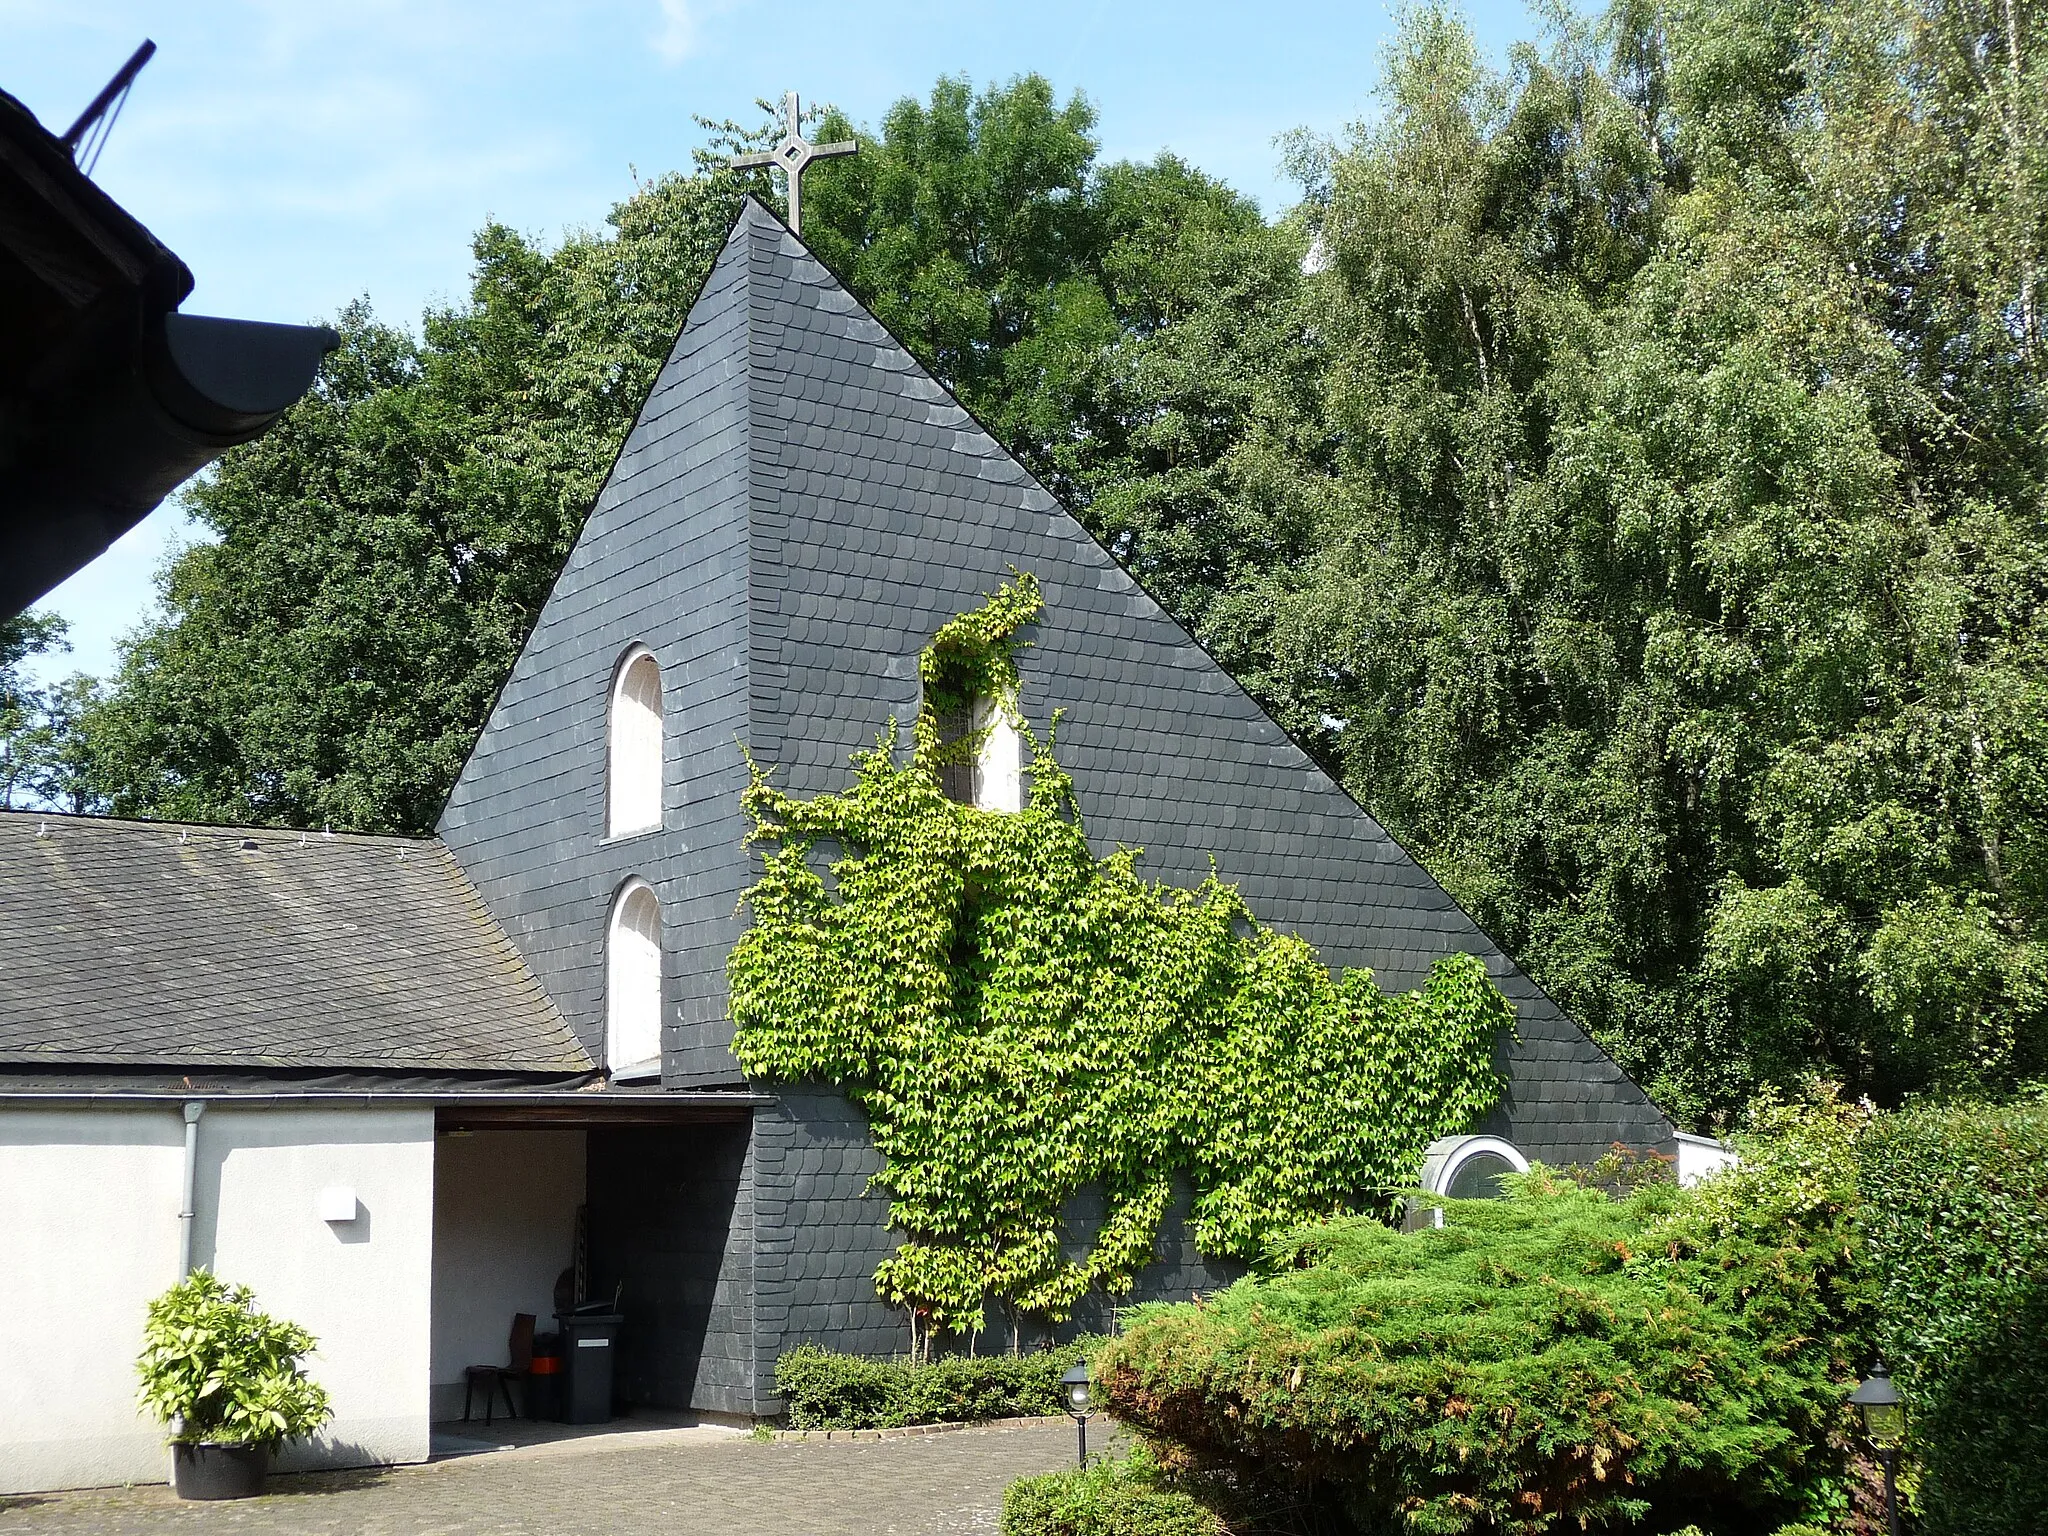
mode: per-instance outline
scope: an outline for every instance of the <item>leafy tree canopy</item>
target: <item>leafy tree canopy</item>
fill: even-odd
[[[1342,145],[1300,144],[1327,271],[1307,286],[1327,357],[1321,406],[1336,465],[1312,487],[1319,518],[1312,553],[1237,583],[1197,617],[1213,645],[1482,922],[1672,1110],[1705,1119],[1819,1064],[1883,1098],[1945,1082],[1999,1086],[2042,1070],[2048,1035],[2044,963],[2044,515],[2043,338],[2036,277],[2048,239],[2048,144],[2038,11],[1820,3],[1618,7],[1490,76],[1458,22],[1430,8],[1410,13],[1386,65],[1383,117]]]
[[[1186,163],[1099,164],[1092,107],[1032,76],[978,91],[954,79],[894,107],[857,156],[813,171],[806,234],[838,272],[1665,1105],[1693,1123],[1721,1120],[1760,1086],[1820,1069],[1886,1101],[1934,1085],[2005,1086],[2048,1070],[2048,500],[2042,269],[2048,260],[2048,48],[2038,7],[1922,0],[1618,0],[1489,71],[1457,18],[1426,3],[1406,13],[1382,67],[1380,113],[1339,141],[1290,141],[1305,199],[1278,223]],[[637,189],[604,230],[544,250],[498,226],[478,236],[473,294],[409,337],[356,308],[321,386],[268,437],[229,456],[189,503],[217,537],[166,572],[166,618],[137,639],[109,696],[71,736],[75,762],[116,810],[413,831],[429,825],[708,262],[743,184],[707,159]],[[713,148],[761,136],[727,123]]]
[[[80,770],[79,727],[82,713],[97,698],[96,684],[78,673],[54,685],[37,686],[22,667],[30,657],[69,650],[66,621],[54,613],[30,611],[0,622],[0,810],[17,808],[81,812],[90,808],[94,797]]]

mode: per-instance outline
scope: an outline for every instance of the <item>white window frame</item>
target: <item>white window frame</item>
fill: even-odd
[[[1474,1158],[1483,1155],[1496,1156],[1508,1162],[1515,1173],[1529,1172],[1530,1162],[1514,1144],[1497,1136],[1473,1134],[1441,1138],[1431,1144],[1426,1151],[1419,1182],[1427,1193],[1446,1198],[1463,1166]]]
[[[607,919],[605,934],[605,1063],[613,1080],[660,1077],[664,1007],[664,951],[659,900],[650,884],[637,876],[626,880],[615,894]],[[634,918],[635,913],[652,913],[651,935]]]
[[[982,736],[973,774],[974,805],[983,810],[1014,814],[1023,810],[1023,742],[1012,703],[983,696],[974,700],[970,720],[971,729]]]
[[[608,701],[606,736],[606,838],[625,838],[661,829],[665,806],[665,682],[658,659],[650,647],[637,643],[626,650],[615,665]],[[652,701],[637,695],[631,684],[643,662],[651,669],[654,686]]]

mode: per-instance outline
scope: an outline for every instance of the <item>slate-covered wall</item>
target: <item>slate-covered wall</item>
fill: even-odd
[[[1047,609],[1020,658],[1023,712],[1040,729],[1062,708],[1058,750],[1097,848],[1143,847],[1146,873],[1189,885],[1217,866],[1265,921],[1308,938],[1332,967],[1369,967],[1392,989],[1419,984],[1433,959],[1459,950],[1479,955],[1519,1010],[1519,1038],[1505,1050],[1513,1086],[1489,1125],[1546,1161],[1591,1161],[1612,1143],[1667,1144],[1671,1125],[1401,848],[1301,751],[1084,530],[938,386],[770,214],[750,206],[733,240],[749,248],[751,515],[750,745],[786,788],[806,795],[848,784],[850,755],[873,744],[892,716],[907,725],[919,708],[918,654],[941,625],[1020,569],[1039,577]]]
[[[741,887],[739,795],[746,778],[739,743],[746,729],[746,371],[723,361],[748,345],[744,260],[720,261],[628,440],[444,810],[438,831],[592,1054],[602,1060],[606,922],[614,895],[629,876],[646,878],[660,899],[664,936],[665,1078],[690,1078],[693,1030],[725,1016],[724,958],[738,932],[734,911]],[[610,841],[605,835],[607,710],[615,663],[636,640],[651,647],[662,669],[665,731],[664,825],[658,831]],[[731,1056],[720,1048],[721,1076],[732,1078]]]
[[[754,1333],[755,1208],[748,1126],[738,1123],[677,1128],[592,1130],[588,1142],[588,1222],[591,1296],[604,1299],[622,1287],[624,1321],[615,1358],[615,1398],[620,1404],[750,1415],[760,1412]]]
[[[780,1352],[807,1342],[842,1351],[878,1357],[903,1356],[910,1344],[907,1314],[882,1302],[873,1283],[877,1265],[896,1250],[898,1236],[887,1229],[887,1197],[869,1189],[869,1181],[882,1167],[861,1111],[833,1090],[803,1089],[778,1094],[778,1104],[756,1111],[754,1136],[755,1299],[757,1379],[763,1383],[762,1414],[781,1412],[781,1401],[766,1394]],[[1183,1185],[1161,1231],[1160,1262],[1144,1271],[1130,1296],[1087,1298],[1068,1322],[1049,1330],[1026,1321],[1021,1341],[1027,1348],[1048,1332],[1057,1340],[1109,1329],[1111,1306],[1154,1300],[1182,1300],[1218,1289],[1245,1273],[1241,1263],[1205,1260],[1195,1248],[1187,1221],[1189,1191]],[[1088,1191],[1073,1204],[1071,1256],[1102,1219],[1100,1194]],[[1007,1347],[1007,1324],[990,1312],[990,1347]]]
[[[1019,569],[1039,577],[1048,607],[1021,656],[1023,711],[1039,728],[1064,709],[1059,745],[1095,845],[1143,847],[1147,874],[1190,884],[1216,865],[1267,922],[1306,937],[1333,967],[1370,967],[1390,989],[1416,985],[1437,956],[1478,954],[1518,1008],[1518,1038],[1503,1045],[1511,1087],[1486,1126],[1548,1161],[1591,1161],[1611,1143],[1668,1144],[1672,1128],[1635,1086],[930,377],[764,209],[748,204],[443,816],[442,834],[564,1011],[594,1048],[602,1039],[604,914],[621,880],[640,873],[662,897],[668,966],[665,1080],[673,1086],[739,1085],[721,967],[741,929],[734,908],[758,865],[743,847],[741,739],[781,785],[803,795],[846,785],[851,755],[918,710],[917,656],[937,628]],[[636,638],[652,645],[664,667],[669,718],[669,815],[663,831],[614,843],[602,838],[605,700],[613,661]]]
[[[872,1281],[876,1268],[897,1246],[886,1227],[888,1198],[867,1185],[882,1165],[860,1111],[832,1091],[798,1089],[778,1093],[778,1104],[756,1111],[754,1132],[755,1294],[757,1373],[765,1388],[772,1386],[775,1361],[783,1351],[806,1341],[848,1352],[881,1357],[904,1354],[910,1344],[906,1315],[883,1304]],[[780,1399],[766,1400],[762,1412],[780,1412]]]
[[[1191,1218],[1192,1189],[1186,1178],[1176,1178],[1173,1198],[1155,1246],[1158,1261],[1140,1272],[1132,1292],[1114,1296],[1097,1294],[1084,1298],[1069,1321],[1050,1330],[1053,1339],[1061,1341],[1081,1333],[1111,1332],[1116,1309],[1150,1301],[1185,1301],[1217,1291],[1247,1273],[1247,1265],[1233,1259],[1205,1257],[1196,1246]],[[1106,1206],[1100,1188],[1090,1188],[1069,1203],[1063,1251],[1071,1261],[1081,1258],[1105,1216]],[[1036,1332],[1025,1330],[1027,1343]]]

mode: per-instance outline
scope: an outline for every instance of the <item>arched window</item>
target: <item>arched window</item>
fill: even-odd
[[[941,763],[941,789],[950,800],[991,811],[1018,812],[1023,806],[1022,738],[1010,709],[985,696],[975,699],[970,708],[942,712],[937,719],[941,744],[954,744],[973,732],[980,742],[973,760]]]
[[[607,835],[616,837],[656,829],[662,823],[664,733],[661,671],[652,652],[642,645],[627,651],[615,673],[609,711],[609,746]]]
[[[1503,1175],[1528,1172],[1529,1165],[1525,1156],[1511,1143],[1497,1136],[1467,1135],[1438,1139],[1426,1151],[1420,1183],[1425,1190],[1451,1199],[1497,1199],[1502,1193],[1500,1181]]]
[[[606,1064],[614,1078],[658,1076],[660,1070],[662,1018],[662,954],[661,921],[657,898],[646,882],[633,878],[622,887],[614,901],[607,935]]]
[[[982,734],[974,774],[973,801],[980,809],[1015,813],[1023,808],[1022,740],[1010,709],[999,707],[995,700],[984,698],[976,700],[973,713],[974,729]]]

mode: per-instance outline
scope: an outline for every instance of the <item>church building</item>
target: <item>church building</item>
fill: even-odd
[[[749,1082],[733,1056],[724,969],[759,865],[740,806],[750,758],[800,797],[847,787],[850,757],[923,708],[917,658],[941,626],[1021,571],[1036,576],[1045,607],[1018,659],[1020,709],[1035,723],[1063,711],[1057,746],[1096,851],[1141,847],[1146,876],[1190,887],[1216,869],[1267,926],[1305,937],[1331,967],[1368,967],[1390,992],[1416,986],[1441,955],[1477,955],[1517,1012],[1500,1052],[1508,1088],[1486,1120],[1432,1150],[1428,1187],[1448,1192],[1527,1161],[1592,1162],[1615,1144],[1694,1156],[1664,1115],[766,209],[750,200],[739,217],[428,840],[0,814],[0,1295],[0,1493],[164,1477],[162,1431],[135,1411],[142,1306],[196,1264],[253,1287],[264,1308],[310,1327],[337,1417],[283,1466],[422,1460],[432,1424],[461,1413],[463,1366],[502,1361],[514,1313],[549,1317],[565,1269],[585,1296],[620,1299],[617,1401],[747,1419],[776,1415],[775,1360],[799,1342],[885,1356],[908,1348],[908,1322],[875,1293],[874,1268],[896,1248],[863,1115],[830,1089]],[[1186,1298],[1241,1272],[1194,1251],[1183,1197],[1136,1296]],[[1015,734],[993,730],[957,792],[994,811],[1017,808],[1024,771]]]

